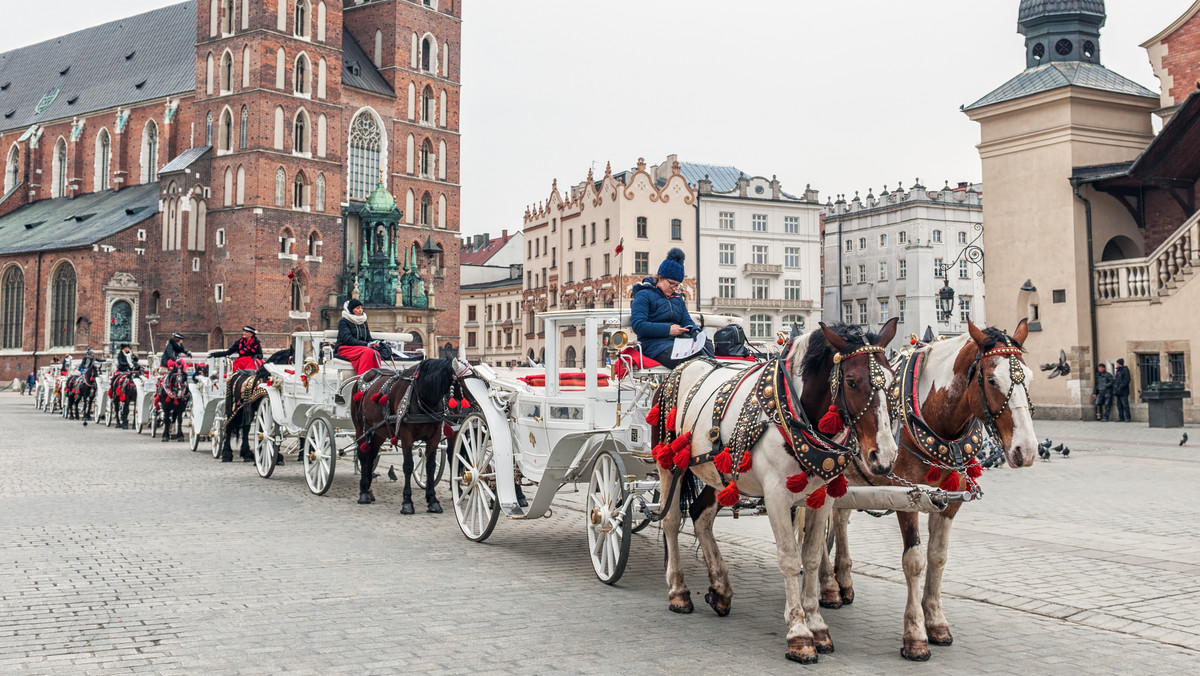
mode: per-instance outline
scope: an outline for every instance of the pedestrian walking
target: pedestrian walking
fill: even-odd
[[[1125,365],[1123,358],[1116,360],[1116,367],[1114,375],[1114,384],[1113,393],[1118,411],[1119,422],[1131,422],[1131,414],[1129,404],[1129,398],[1131,379],[1130,371]]]
[[[1097,371],[1093,393],[1093,400],[1096,407],[1097,419],[1103,422],[1108,422],[1111,408],[1114,383],[1114,375],[1107,372],[1106,365],[1102,363],[1097,366]]]
[[[32,397],[33,391],[36,385],[36,377],[35,372],[31,371],[26,379],[27,391]]]

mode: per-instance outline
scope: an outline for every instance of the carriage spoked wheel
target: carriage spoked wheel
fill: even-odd
[[[493,450],[490,432],[482,414],[474,413],[467,417],[455,438],[450,459],[450,479],[451,495],[456,518],[463,533],[470,540],[480,542],[490,536],[497,522],[500,510],[495,487],[495,469],[493,463]]]
[[[303,445],[303,462],[306,481],[312,493],[323,496],[330,488],[337,457],[335,436],[331,424],[323,418],[315,418],[307,427]]]
[[[414,448],[415,455],[414,460],[414,481],[418,487],[422,489],[426,488],[426,464],[430,455],[424,443],[420,443],[419,452]],[[445,471],[445,462],[447,447],[447,441],[443,436],[433,454],[435,464],[433,481],[435,485],[440,482]]]
[[[114,424],[114,418],[116,414],[116,403],[106,393],[105,398],[105,405],[106,409],[105,414],[105,427],[112,427]]]
[[[596,575],[604,583],[613,584],[621,578],[628,562],[632,530],[632,509],[626,507],[626,492],[624,484],[624,466],[619,456],[611,451],[604,451],[597,457],[592,469],[585,506],[585,517],[590,557]]]
[[[260,477],[265,479],[271,476],[276,465],[278,450],[278,442],[276,438],[277,428],[271,412],[270,400],[264,398],[258,408],[251,432],[251,441],[255,464]]]
[[[197,452],[200,446],[201,436],[199,432],[199,425],[195,415],[194,403],[189,400],[187,412],[188,426],[189,424],[188,440],[191,452]]]
[[[214,418],[209,436],[210,448],[214,459],[220,459],[223,448],[224,418],[221,413],[217,413]]]
[[[158,429],[160,426],[160,410],[156,404],[151,410],[150,421],[150,434],[151,438],[156,438]]]

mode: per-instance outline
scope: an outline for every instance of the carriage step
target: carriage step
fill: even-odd
[[[503,514],[508,517],[515,518],[521,518],[525,516],[525,513],[518,503],[501,503],[501,509]]]

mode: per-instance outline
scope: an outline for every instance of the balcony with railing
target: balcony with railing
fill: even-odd
[[[781,299],[777,298],[765,299],[742,298],[712,297],[710,305],[714,308],[747,309],[813,309],[814,301],[810,299]]]
[[[751,263],[744,263],[743,272],[747,274],[771,274],[778,275],[783,273],[783,266],[779,264]]]
[[[1200,261],[1200,213],[1191,218],[1147,257],[1098,263],[1094,266],[1096,303],[1102,305],[1128,301],[1159,302],[1160,298],[1169,295],[1192,275]]]

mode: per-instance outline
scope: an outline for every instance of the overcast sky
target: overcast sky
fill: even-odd
[[[564,186],[582,181],[593,162],[598,175],[610,159],[615,169],[632,167],[640,155],[653,165],[672,152],[687,160],[736,166],[750,175],[776,175],[793,194],[809,184],[826,196],[910,183],[918,176],[927,187],[979,179],[978,127],[959,111],[1023,69],[1023,38],[1015,32],[1018,0],[760,0],[756,2],[712,0],[463,0],[462,227],[465,234],[520,229],[525,206],[547,198],[554,177]],[[34,4],[4,0],[4,20],[0,25],[0,52],[172,3],[168,0],[40,0]],[[1139,44],[1159,32],[1191,5],[1192,0],[1108,0],[1100,51],[1103,65],[1157,92],[1159,85]]]

